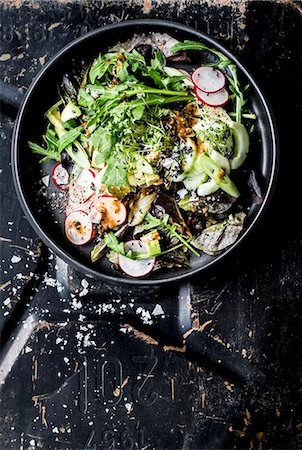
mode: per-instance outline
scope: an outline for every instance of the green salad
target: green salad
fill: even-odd
[[[66,74],[59,90],[60,100],[46,112],[47,126],[41,144],[29,142],[31,150],[41,156],[41,162],[52,160],[52,179],[57,188],[65,191],[67,199],[65,227],[66,238],[74,245],[90,245],[91,259],[94,264],[106,256],[117,269],[132,277],[143,277],[155,270],[189,266],[191,257],[199,257],[204,253],[215,256],[235,242],[244,227],[246,213],[240,205],[241,193],[236,180],[240,180],[240,168],[247,158],[255,114],[249,109],[246,92],[249,86],[242,86],[238,77],[236,65],[222,53],[199,42],[188,41],[180,42],[166,34],[152,33],[137,36],[102,53],[86,68],[84,74]]]

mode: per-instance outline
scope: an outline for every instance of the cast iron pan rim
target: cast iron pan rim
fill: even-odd
[[[279,161],[279,153],[277,132],[275,121],[270,107],[267,101],[257,83],[242,63],[222,45],[217,41],[204,33],[196,30],[188,26],[173,22],[154,19],[140,19],[121,22],[117,24],[107,25],[92,31],[74,40],[61,49],[44,67],[37,75],[29,87],[18,113],[13,133],[12,144],[12,171],[16,191],[23,210],[32,227],[45,244],[49,247],[61,258],[66,262],[87,276],[116,284],[143,286],[154,286],[177,282],[188,278],[207,269],[218,262],[227,255],[233,252],[246,238],[249,233],[259,221],[263,214],[267,208],[272,196],[276,183]],[[240,69],[251,82],[262,102],[269,122],[272,140],[273,160],[270,179],[268,184],[267,193],[259,210],[255,217],[241,236],[232,246],[223,253],[205,265],[195,269],[185,274],[167,278],[157,279],[141,279],[117,277],[107,275],[87,267],[83,264],[67,254],[53,241],[48,236],[39,225],[27,203],[22,187],[18,167],[18,142],[21,125],[27,104],[37,84],[47,70],[65,53],[71,48],[95,35],[100,34],[104,31],[116,29],[126,28],[130,25],[160,25],[173,30],[177,29],[195,35],[200,39],[204,39],[224,53],[237,64]]]

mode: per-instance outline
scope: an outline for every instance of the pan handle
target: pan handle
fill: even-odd
[[[21,104],[24,97],[24,93],[13,85],[0,80],[0,101],[2,105],[7,106],[17,111],[19,108]]]
[[[183,345],[183,349],[189,360],[206,367],[229,380],[238,381],[247,385],[263,385],[267,379],[267,374],[265,374],[253,363],[243,358],[241,354],[235,351],[228,349],[220,343],[215,341],[206,331],[192,328],[192,314],[191,289],[189,282],[184,282],[172,289],[171,286],[166,294],[166,300],[170,298],[174,302],[178,300],[178,314],[177,312],[178,323],[174,325],[175,330],[173,336],[178,337],[179,345]],[[169,322],[169,330],[173,329],[173,325]],[[181,329],[181,338],[178,334]],[[162,336],[164,342],[166,337]]]

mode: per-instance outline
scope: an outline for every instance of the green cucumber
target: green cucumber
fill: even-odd
[[[65,107],[62,112],[61,115],[61,120],[63,123],[71,119],[73,119],[78,117],[81,115],[81,111],[80,109],[74,102],[70,101]]]
[[[230,195],[237,198],[240,194],[237,188],[233,182],[227,174],[222,177],[220,177],[221,168],[205,153],[198,156],[195,163],[195,167],[201,171],[205,171],[209,177],[213,179],[219,187]]]
[[[208,176],[204,171],[200,173],[192,175],[190,173],[183,181],[183,183],[185,187],[188,191],[196,190],[201,184],[206,182],[208,178]]]
[[[219,188],[218,184],[214,180],[210,178],[209,180],[204,183],[200,184],[200,185],[197,190],[197,194],[200,196],[204,196],[212,194],[216,192]]]
[[[233,135],[234,141],[234,157],[230,161],[230,166],[232,170],[239,168],[245,160],[249,150],[249,136],[247,131],[243,124],[235,122],[233,122],[230,126]]]
[[[190,138],[188,138],[185,145],[183,149],[183,157],[182,166],[183,172],[187,173],[191,171],[192,167],[193,168],[197,153],[196,146],[195,142]]]

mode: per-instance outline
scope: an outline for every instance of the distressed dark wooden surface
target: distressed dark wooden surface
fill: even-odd
[[[12,184],[9,150],[15,112],[3,105],[1,116],[1,276],[3,352],[6,368],[11,365],[11,370],[2,386],[0,437],[0,449],[154,448],[158,449],[281,448],[302,448],[301,388],[301,245],[300,182],[298,158],[301,148],[301,30],[302,4],[294,1],[244,1],[226,0],[202,2],[187,1],[71,2],[38,1],[29,3],[10,0],[2,4],[0,64],[6,81],[25,91],[36,73],[61,47],[82,34],[101,25],[123,19],[153,17],[175,20],[195,27],[221,40],[240,57],[263,87],[274,110],[280,135],[281,157],[279,181],[273,202],[263,222],[240,251],[217,269],[191,281],[192,325],[201,325],[210,338],[247,359],[268,375],[264,386],[244,385],[210,370],[207,363],[183,355],[181,342],[177,346],[172,339],[182,334],[179,304],[166,298],[169,292],[151,293],[140,300],[134,292],[115,291],[105,286],[101,288],[80,274],[69,272],[62,277],[67,268],[42,246],[21,212]],[[123,317],[131,311],[136,311],[137,323],[126,326]],[[68,282],[69,294],[57,279],[57,273]],[[162,308],[156,316],[156,303]],[[166,340],[167,348],[163,348],[162,340]]]

